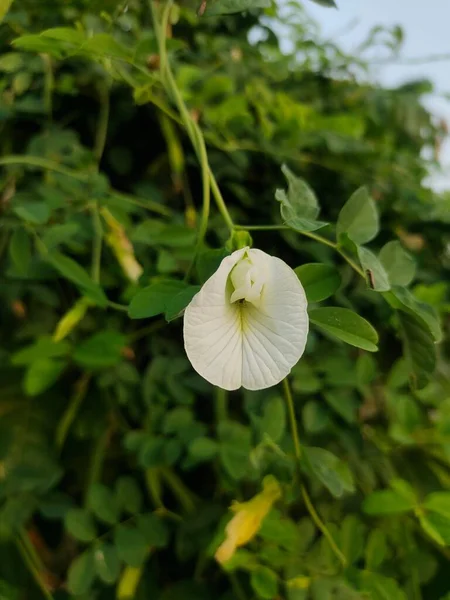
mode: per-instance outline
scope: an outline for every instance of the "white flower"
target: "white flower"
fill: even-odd
[[[185,310],[184,319],[184,337],[186,353],[195,370],[209,382],[227,390],[234,390],[243,387],[250,390],[263,389],[277,384],[287,375],[303,354],[308,332],[307,302],[304,290],[296,274],[285,262],[260,250],[246,248],[236,251],[222,261],[218,269],[206,282]]]

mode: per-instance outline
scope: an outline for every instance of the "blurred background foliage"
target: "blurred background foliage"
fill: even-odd
[[[293,483],[292,443],[281,389],[225,394],[206,383],[191,369],[183,350],[181,321],[131,320],[124,310],[139,286],[170,277],[182,279],[193,257],[201,200],[201,172],[183,125],[162,87],[158,69],[160,58],[148,4],[142,0],[21,0],[13,3],[0,28],[0,330],[0,599],[11,600],[48,598],[199,600],[204,599],[372,600],[444,600],[449,597],[450,491],[450,382],[448,337],[450,304],[450,203],[447,194],[437,194],[423,182],[439,164],[439,152],[447,128],[424,109],[421,99],[431,89],[428,81],[415,81],[391,90],[372,84],[366,54],[380,45],[395,54],[402,44],[401,30],[374,30],[356,56],[345,55],[332,40],[323,40],[301,3],[291,2],[236,14],[197,16],[197,3],[180,2],[170,15],[168,54],[183,98],[205,136],[210,164],[234,220],[242,225],[280,224],[275,189],[286,185],[280,167],[285,163],[314,188],[322,206],[321,217],[334,223],[345,201],[360,185],[368,186],[380,214],[381,229],[371,247],[375,252],[394,239],[409,253],[399,267],[401,286],[414,278],[406,303],[426,302],[440,316],[443,338],[435,348],[424,333],[402,348],[393,310],[332,249],[293,231],[252,231],[255,245],[295,266],[316,262],[338,267],[341,281],[333,302],[368,318],[380,334],[380,351],[372,355],[312,331],[305,356],[292,372],[291,383],[303,443],[308,446],[305,474],[315,506],[345,559],[344,567],[336,557]],[[257,493],[268,472],[282,481],[285,493],[264,521],[258,536],[223,569],[214,560],[232,499],[245,500]],[[219,214],[213,211],[206,243],[221,249],[230,235]],[[410,387],[411,362],[424,378],[419,389]]]

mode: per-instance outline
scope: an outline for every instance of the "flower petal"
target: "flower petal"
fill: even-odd
[[[196,371],[211,383],[228,390],[235,390],[242,386],[250,390],[263,389],[277,384],[287,375],[302,355],[305,347],[308,331],[307,301],[303,288],[295,273],[286,263],[259,250],[243,248],[224,259],[216,272],[205,284],[186,309],[184,319],[184,336],[187,355]],[[243,303],[230,302],[231,293],[229,276],[233,268],[246,253],[257,271],[264,275],[264,284],[257,305],[247,301]]]
[[[234,266],[244,255],[247,249],[236,251],[222,261],[218,269],[207,281],[185,310],[184,319],[184,332],[185,350],[190,361],[196,371],[211,383],[227,390],[235,390],[242,386],[242,333],[240,311],[238,303],[230,304],[229,299],[231,291],[227,285],[230,273]]]
[[[255,249],[249,249],[248,255],[257,268],[266,270],[266,282],[262,291],[259,307],[247,304],[243,313],[243,353],[242,386],[250,390],[263,389],[277,384],[287,375],[303,354],[306,343],[309,326],[307,311],[307,302],[304,290],[294,271],[282,260]]]

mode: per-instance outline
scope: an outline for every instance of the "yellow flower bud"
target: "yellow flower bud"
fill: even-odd
[[[135,258],[133,246],[126,235],[124,229],[117,219],[115,219],[108,209],[102,208],[101,213],[110,229],[106,237],[106,241],[113,251],[124,273],[130,281],[135,282],[139,279],[143,271],[142,267]]]
[[[53,338],[54,342],[59,342],[69,335],[71,332],[83,318],[88,308],[93,303],[88,299],[83,297],[77,301],[73,307],[61,318],[57,325]]]
[[[218,562],[222,564],[230,560],[237,548],[246,544],[256,535],[260,528],[264,519],[271,509],[273,505],[281,496],[281,489],[277,480],[271,476],[267,476],[263,482],[263,491],[258,494],[250,500],[242,503],[234,502],[230,508],[235,514],[228,524],[225,531],[227,537],[216,552],[215,557]]]

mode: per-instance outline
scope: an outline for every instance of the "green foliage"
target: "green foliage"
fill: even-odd
[[[378,334],[368,322],[357,314],[348,309],[336,307],[326,307],[313,309],[309,313],[311,322],[326,332],[347,343],[352,345],[372,352],[377,351]]]
[[[339,273],[336,268],[330,265],[312,263],[299,266],[295,271],[301,282],[305,290],[308,302],[313,303],[322,301],[333,295],[338,289],[341,283],[341,279]]]
[[[313,231],[325,226],[327,224],[316,220],[320,210],[318,201],[314,193],[305,181],[297,177],[289,170],[287,166],[283,165],[282,170],[288,182],[288,192],[280,189],[276,191],[275,197],[281,204],[280,210],[283,221],[290,227],[300,232],[306,232]]]
[[[372,30],[357,56],[348,55],[330,40],[323,41],[307,15],[308,4],[287,3],[283,10],[264,0],[193,0],[171,7],[169,2],[53,2],[0,2],[0,113],[2,125],[0,161],[0,598],[200,600],[246,598],[301,600],[444,600],[448,594],[446,563],[450,541],[450,423],[448,193],[439,194],[423,184],[436,166],[444,130],[421,103],[430,86],[421,80],[388,90],[370,82],[369,58],[380,48],[396,57],[403,39],[399,28]],[[309,300],[310,331],[304,355],[283,384],[273,389],[227,393],[213,388],[192,369],[183,350],[182,313],[192,298],[232,250],[252,244],[294,267]],[[260,493],[265,476],[275,477],[283,493],[273,506],[258,507],[250,516],[261,523],[226,564],[214,557],[240,507]],[[295,57],[280,51],[279,31],[295,46]],[[250,44],[248,34],[263,25],[264,39]],[[324,7],[335,7],[333,0],[313,0]]]

